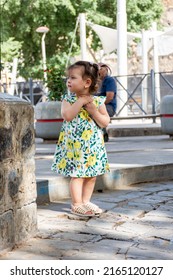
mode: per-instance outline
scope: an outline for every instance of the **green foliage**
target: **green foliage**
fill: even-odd
[[[129,0],[127,5],[128,23],[128,30],[133,32],[137,32],[142,30],[142,29],[146,30],[149,29],[154,21],[158,22],[160,18],[163,11],[163,5],[161,0],[144,0],[146,1],[140,0]]]
[[[65,93],[66,87],[65,81],[62,76],[62,71],[61,67],[53,67],[48,70],[47,72],[48,80],[47,84],[49,92],[48,95],[48,99],[54,101],[60,101]]]
[[[3,43],[7,42],[10,38],[14,38],[14,42],[18,42],[21,47],[22,58],[19,62],[19,71],[22,76],[26,78],[30,77],[35,78],[41,78],[41,71],[37,71],[41,68],[42,61],[41,42],[42,34],[37,33],[36,29],[40,26],[46,25],[50,30],[46,35],[45,41],[46,45],[46,53],[48,61],[55,56],[61,56],[62,52],[68,54],[72,39],[73,32],[75,28],[77,18],[80,13],[86,13],[87,20],[95,23],[114,28],[116,28],[116,24],[117,0],[31,0],[1,0],[1,39]],[[162,7],[161,0],[127,0],[128,31],[138,31],[142,29],[148,29],[153,21],[158,21],[162,12]],[[87,27],[87,34],[91,34],[93,50],[99,48],[100,43],[92,30]],[[77,34],[74,44],[71,55],[79,54],[80,50],[79,28]],[[7,60],[9,50],[8,47],[6,52],[2,54],[2,59]]]
[[[63,56],[62,54],[62,57],[58,56],[52,58],[48,64],[47,69],[47,79],[48,95],[48,99],[54,101],[60,101],[62,98],[66,91],[65,74],[66,65],[65,64],[65,55]]]
[[[1,46],[1,57],[3,58],[3,62],[12,62],[14,57],[19,57],[20,55],[20,51],[22,47],[22,43],[14,40],[14,38],[9,38],[7,41],[2,43]]]

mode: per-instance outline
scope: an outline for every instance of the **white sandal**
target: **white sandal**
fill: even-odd
[[[93,210],[86,208],[84,204],[80,204],[82,205],[75,205],[77,206],[71,205],[71,213],[79,216],[86,217],[91,217],[95,216],[95,214]]]
[[[97,206],[97,205],[90,202],[86,202],[88,203],[84,204],[86,208],[87,209],[95,213],[95,215],[100,215],[102,212],[103,214],[103,210]]]

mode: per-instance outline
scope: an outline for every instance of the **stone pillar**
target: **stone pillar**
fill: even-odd
[[[30,103],[16,97],[2,93],[0,93],[0,253],[10,250],[17,244],[22,243],[22,242],[35,234],[37,228],[36,197],[35,163],[34,156],[35,152],[34,135],[34,110]]]

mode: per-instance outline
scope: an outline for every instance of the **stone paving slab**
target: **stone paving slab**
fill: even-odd
[[[128,186],[122,190],[95,192],[93,196],[93,202],[97,202],[100,207],[104,207],[105,211],[99,217],[87,218],[78,217],[70,213],[70,200],[68,199],[38,206],[38,231],[36,236],[21,244],[12,251],[7,253],[3,252],[0,256],[0,260],[46,260],[44,259],[53,260],[57,259],[68,260],[104,260],[173,260],[173,198],[172,194],[173,190],[173,181],[164,182],[157,183],[145,183],[138,185]]]

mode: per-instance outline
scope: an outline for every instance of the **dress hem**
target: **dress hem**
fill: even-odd
[[[91,178],[99,176],[106,174],[110,172],[110,170],[103,172],[105,173],[100,173],[92,176],[88,176],[84,175],[85,176],[80,176],[66,175],[59,172],[55,170],[51,170],[57,174],[67,178],[71,177],[69,178]]]

